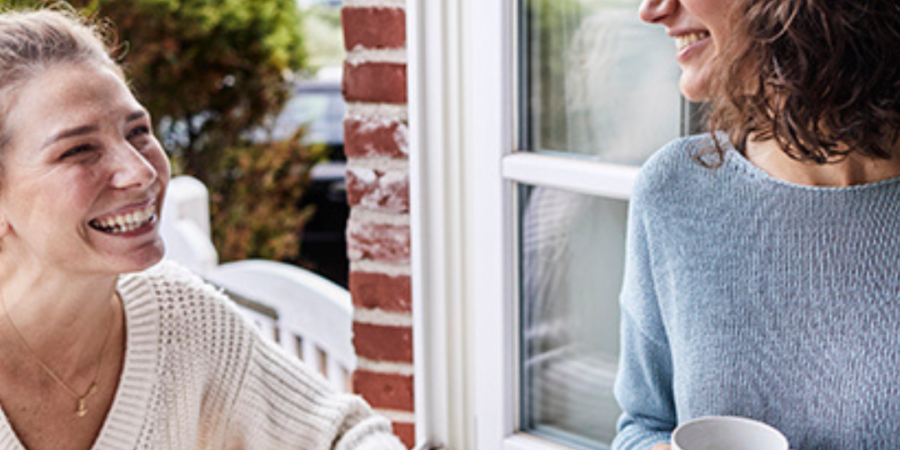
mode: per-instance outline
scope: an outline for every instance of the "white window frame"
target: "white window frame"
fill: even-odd
[[[568,448],[518,431],[518,315],[516,221],[514,203],[515,182],[563,189],[607,198],[628,199],[637,168],[530,153],[515,153],[517,80],[515,30],[517,18],[517,0],[408,0],[406,4],[408,50],[413,301],[415,366],[416,430],[417,449],[443,447],[456,450],[564,450]]]

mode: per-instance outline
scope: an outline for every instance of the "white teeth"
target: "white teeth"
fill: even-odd
[[[151,204],[142,209],[128,213],[106,218],[101,220],[95,220],[91,221],[90,225],[98,230],[113,234],[125,233],[134,230],[150,223],[155,222],[156,218],[155,213],[155,206]]]
[[[676,37],[675,40],[676,48],[680,51],[685,48],[697,42],[698,41],[708,37],[709,33],[705,31],[701,31],[699,32],[693,32],[681,35]]]

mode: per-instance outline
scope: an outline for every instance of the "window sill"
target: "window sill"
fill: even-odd
[[[535,436],[523,433],[518,433],[504,440],[503,450],[573,450],[569,447],[566,447]]]

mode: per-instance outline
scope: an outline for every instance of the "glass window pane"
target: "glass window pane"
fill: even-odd
[[[678,89],[679,70],[675,61],[675,47],[672,39],[666,36],[661,27],[653,27],[639,22],[637,11],[639,0],[520,0],[522,4],[520,25],[520,104],[521,108],[520,141],[522,150],[562,152],[618,163],[640,164],[647,156],[680,134],[682,104]]]
[[[627,202],[596,197],[549,188],[522,186],[520,190],[521,258],[521,429],[575,446],[595,449],[609,444],[615,433],[615,425],[620,411],[613,397],[612,388],[617,365],[619,342],[619,320],[618,297],[621,284],[624,257]]]

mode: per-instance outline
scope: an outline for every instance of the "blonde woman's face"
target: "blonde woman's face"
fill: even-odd
[[[736,0],[643,0],[640,9],[640,17],[644,22],[665,26],[668,35],[676,41],[676,59],[682,69],[680,87],[683,95],[689,99],[697,101],[707,99],[709,94],[709,85],[713,68],[712,63],[723,41],[729,34],[728,13]]]
[[[164,247],[158,232],[158,219],[170,173],[168,160],[152,131],[150,117],[122,80],[112,69],[101,64],[78,63],[53,66],[26,83],[16,94],[8,118],[10,141],[3,156],[4,177],[0,195],[0,235],[5,253],[12,253],[22,264],[39,270],[113,274],[141,270],[162,259]]]

